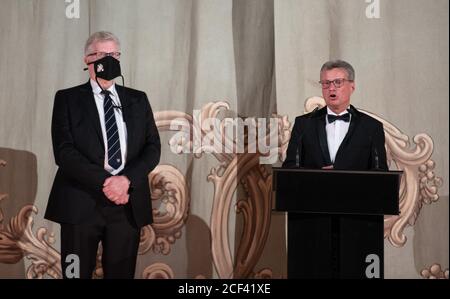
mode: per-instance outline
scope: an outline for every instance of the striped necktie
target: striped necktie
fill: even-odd
[[[108,155],[108,164],[114,169],[118,169],[121,165],[121,151],[120,142],[114,109],[112,100],[110,96],[110,91],[104,89],[101,93],[104,95],[104,106],[105,126],[107,139]]]

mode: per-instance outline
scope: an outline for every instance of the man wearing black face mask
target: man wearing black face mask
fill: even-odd
[[[58,169],[49,198],[45,218],[61,224],[61,261],[64,278],[76,278],[79,272],[79,278],[91,278],[95,268],[98,245],[102,243],[102,265],[104,278],[133,278],[140,237],[140,228],[153,222],[149,185],[147,175],[159,164],[160,154],[160,139],[146,93],[114,84],[113,80],[120,75],[120,42],[112,33],[102,31],[92,34],[86,42],[84,60],[88,67],[90,79],[86,84],[56,92],[52,121],[52,135],[54,155]],[[73,253],[79,258],[79,269],[73,269]]]

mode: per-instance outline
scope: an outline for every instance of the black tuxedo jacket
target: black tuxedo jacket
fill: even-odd
[[[112,175],[104,169],[105,150],[98,112],[90,82],[79,86],[58,91],[55,96],[52,120],[52,137],[54,156],[58,168],[51,191],[46,211],[45,218],[59,223],[78,224],[93,216],[96,205],[103,205],[111,203],[102,192],[104,180]],[[145,93],[140,91],[116,85],[122,106],[123,119],[126,124],[127,136],[127,154],[125,167],[120,174],[127,176],[131,183],[131,188],[129,202],[136,224],[140,227],[153,222],[150,192],[147,174],[156,167],[160,158],[160,139],[151,108]]]
[[[357,170],[368,170],[375,169],[388,170],[386,158],[385,141],[384,132],[382,123],[367,115],[358,111],[352,106],[350,106],[351,120],[348,131],[337,152],[334,163],[334,169]],[[318,169],[332,164],[328,148],[326,130],[326,121],[327,107],[323,108],[301,116],[296,117],[283,166],[288,168],[296,167],[298,163],[300,167],[312,169]]]

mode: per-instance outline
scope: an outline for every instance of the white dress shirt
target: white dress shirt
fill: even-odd
[[[328,117],[326,117],[326,128],[328,148],[330,156],[331,162],[334,163],[337,152],[342,142],[348,131],[350,123],[342,120],[337,120],[332,123],[328,123]],[[347,109],[339,114],[334,113],[328,106],[327,108],[327,113],[333,115],[342,115],[348,113]],[[351,122],[351,113],[350,115],[350,120]]]
[[[127,134],[126,125],[123,119],[122,110],[117,108],[114,108],[119,137],[120,142],[121,156],[121,166],[117,169],[113,169],[108,163],[108,149],[104,115],[104,95],[100,93],[102,90],[95,81],[91,79],[90,81],[92,88],[99,116],[102,133],[104,142],[105,152],[104,168],[113,175],[115,175],[124,169],[126,160],[127,146]],[[120,99],[117,92],[115,88],[115,83],[107,90],[111,92],[110,96],[115,106],[121,106]]]

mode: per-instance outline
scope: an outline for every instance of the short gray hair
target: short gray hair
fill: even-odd
[[[353,67],[348,62],[341,60],[332,60],[325,63],[324,63],[320,71],[320,74],[321,72],[329,70],[339,68],[344,69],[347,73],[348,77],[347,79],[352,81],[355,80],[355,72]]]
[[[99,31],[90,35],[85,44],[85,49],[84,47],[85,55],[87,55],[91,49],[91,46],[95,43],[99,42],[112,41],[116,43],[119,49],[120,49],[120,42],[118,38],[113,33],[106,31]]]

